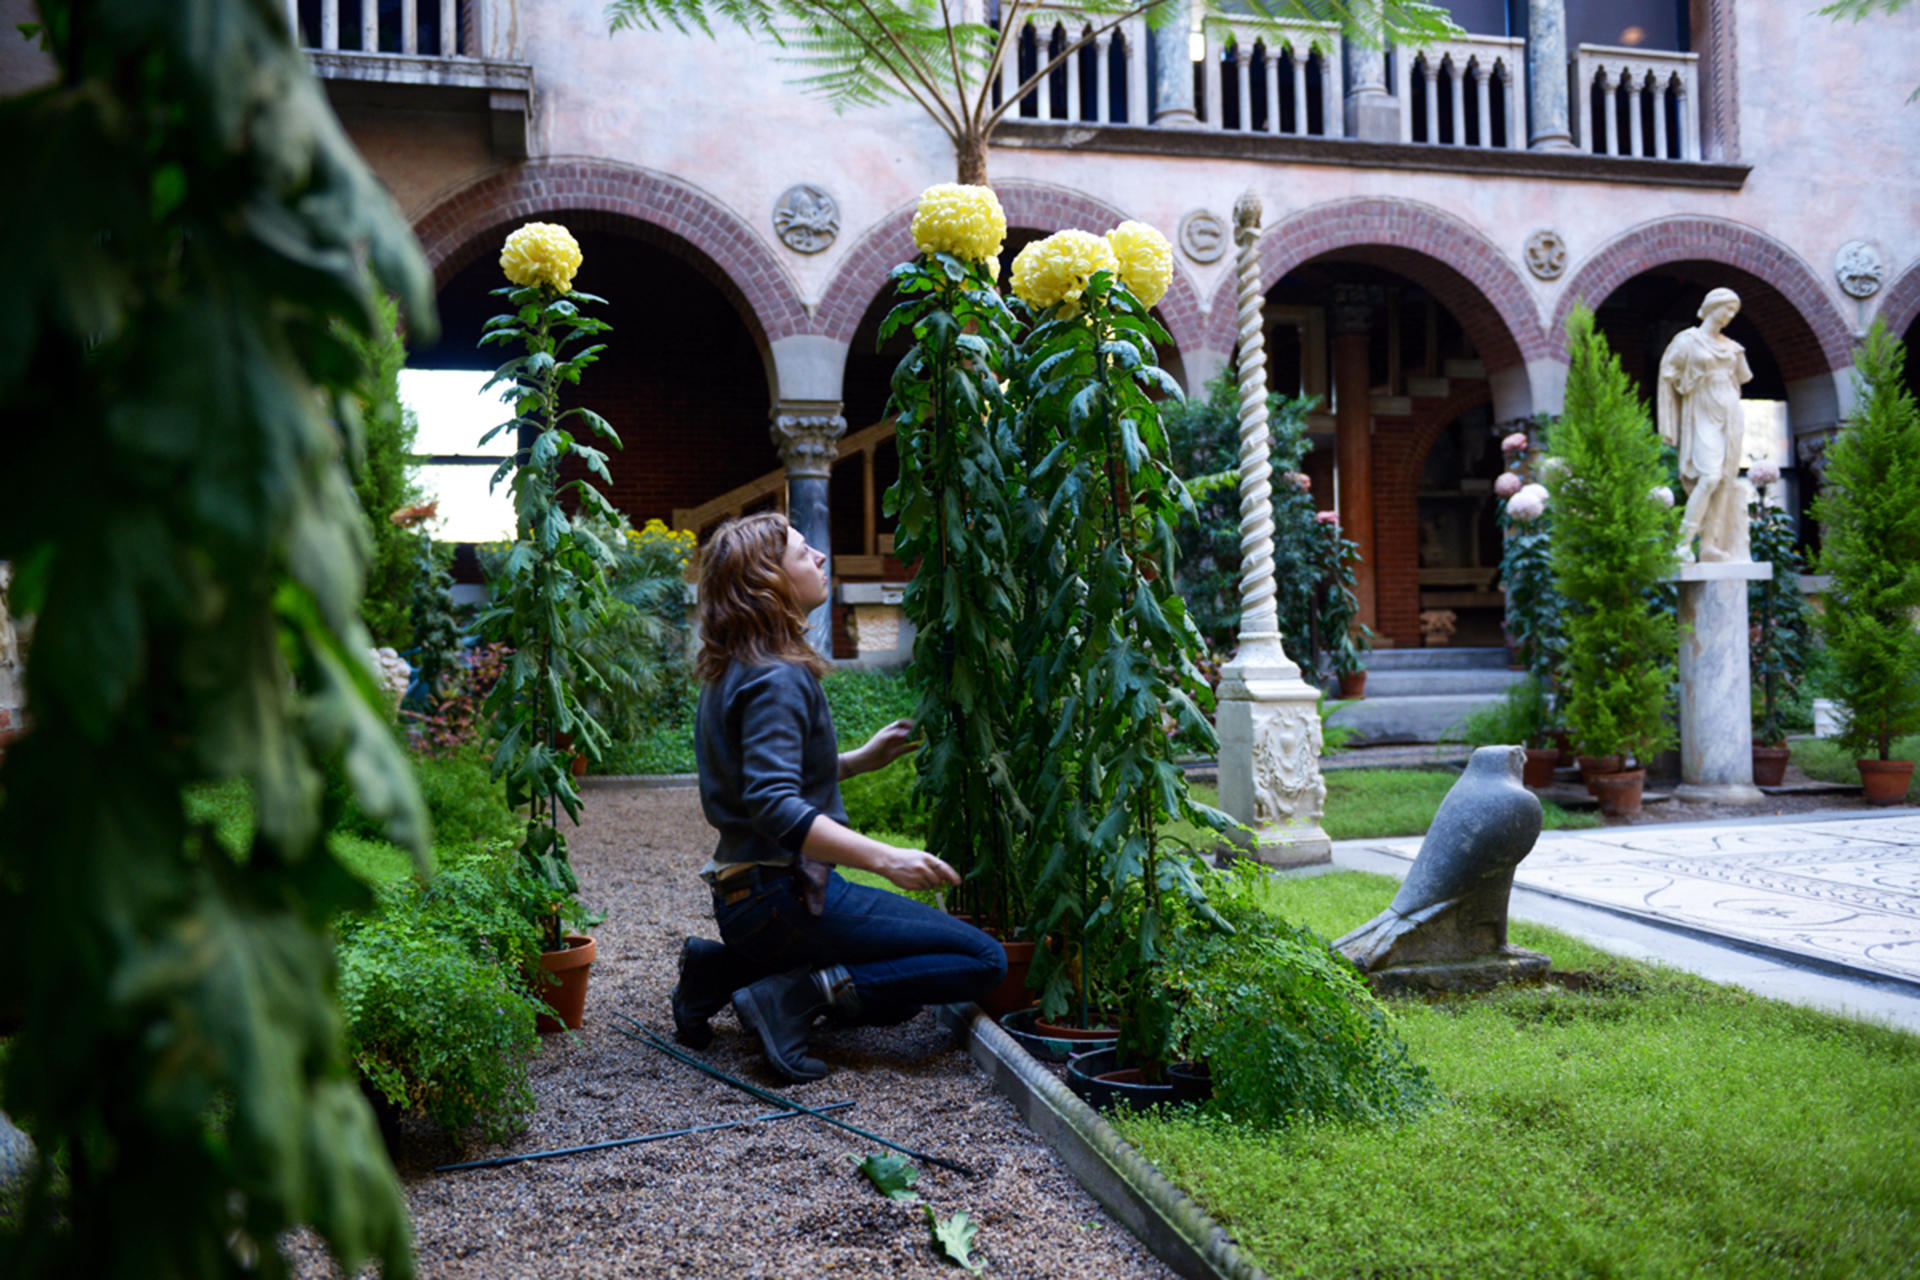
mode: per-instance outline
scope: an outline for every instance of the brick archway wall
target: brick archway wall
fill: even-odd
[[[816,313],[817,332],[840,341],[850,341],[869,307],[887,284],[890,269],[916,254],[909,227],[917,205],[911,204],[893,212],[867,230],[852,249],[823,296]],[[993,186],[1010,225],[1049,232],[1075,227],[1103,233],[1127,218],[1124,211],[1069,189],[1032,183],[1010,182]],[[1195,287],[1177,259],[1168,293],[1155,310],[1183,355],[1204,345],[1206,332]]]
[[[1262,287],[1269,290],[1293,269],[1324,256],[1373,265],[1398,273],[1425,288],[1459,322],[1490,372],[1551,354],[1530,294],[1515,266],[1487,239],[1468,225],[1432,207],[1403,200],[1351,199],[1318,206],[1288,217],[1266,232],[1259,241]],[[1236,282],[1230,275],[1218,288],[1208,315],[1208,348],[1230,352],[1235,346]]]
[[[687,184],[650,171],[596,160],[553,159],[532,161],[483,176],[443,200],[419,220],[415,227],[440,288],[472,261],[499,248],[491,233],[508,224],[561,212],[592,215],[586,225],[628,234],[657,244],[694,266],[728,297],[763,348],[775,340],[812,330],[811,319],[790,275],[746,222],[712,197]]]
[[[1879,316],[1885,319],[1889,329],[1896,338],[1902,338],[1920,316],[1920,261],[1916,261],[1901,274],[1887,291],[1878,312]]]
[[[1419,546],[1418,487],[1428,453],[1443,431],[1468,410],[1491,401],[1489,383],[1475,379],[1413,417],[1378,420],[1374,436],[1374,501],[1376,614],[1379,631],[1404,646],[1419,646]]]
[[[1761,331],[1788,384],[1849,366],[1852,335],[1813,270],[1791,249],[1748,226],[1716,219],[1690,217],[1661,220],[1633,229],[1604,246],[1578,270],[1563,291],[1555,311],[1550,333],[1563,333],[1566,318],[1577,300],[1596,308],[1632,277],[1666,266],[1705,261],[1732,269],[1735,278],[1726,282],[1742,295],[1743,311]]]

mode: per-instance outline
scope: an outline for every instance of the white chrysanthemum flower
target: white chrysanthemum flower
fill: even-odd
[[[1780,468],[1769,460],[1753,464],[1748,468],[1747,477],[1754,485],[1764,487],[1779,481],[1781,474]]]
[[[579,245],[567,228],[561,225],[535,222],[524,225],[508,236],[499,259],[500,268],[511,283],[522,286],[549,285],[560,293],[569,292],[573,278],[583,260]]]
[[[1536,483],[1525,484],[1508,502],[1507,513],[1510,518],[1522,522],[1531,522],[1544,514],[1549,496],[1546,488]]]
[[[1675,496],[1670,486],[1660,485],[1653,487],[1650,491],[1650,496],[1661,505],[1665,507],[1674,506]]]
[[[910,227],[917,247],[924,253],[944,252],[965,261],[984,263],[997,274],[997,258],[1005,239],[1007,225],[1004,211],[994,192],[989,187],[948,183],[931,186],[923,192]]]
[[[1117,259],[1120,279],[1141,303],[1149,307],[1157,305],[1164,297],[1170,285],[1173,265],[1172,246],[1166,237],[1155,228],[1137,221],[1126,221],[1107,234],[1106,239]]]

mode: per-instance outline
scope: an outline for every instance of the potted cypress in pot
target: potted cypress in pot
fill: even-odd
[[[572,457],[590,473],[610,482],[603,453],[581,438],[590,432],[620,443],[602,417],[583,407],[561,408],[561,388],[576,383],[604,346],[569,347],[610,327],[580,309],[603,300],[570,288],[582,256],[571,233],[556,224],[529,223],[509,235],[500,260],[511,286],[495,290],[513,309],[486,322],[481,342],[521,345],[526,352],[503,363],[487,386],[506,384],[502,397],[514,414],[480,441],[512,430],[517,452],[494,473],[494,483],[510,475],[516,534],[494,581],[492,602],[475,623],[484,639],[505,642],[514,653],[483,704],[494,743],[492,777],[505,782],[509,806],[529,812],[521,853],[532,876],[546,888],[546,909],[538,914],[545,941],[535,987],[555,1009],[539,1026],[545,1032],[581,1026],[588,974],[598,950],[594,938],[562,932],[562,920],[586,924],[559,820],[562,810],[577,823],[581,805],[570,765],[575,750],[597,759],[609,744],[608,732],[582,702],[583,689],[609,690],[589,651],[593,634],[621,604],[607,587],[613,552],[573,517],[578,514],[615,515],[602,494],[585,478],[561,479],[562,462]],[[569,496],[577,506],[573,515],[562,502]]]
[[[1675,616],[1660,606],[1659,590],[1674,568],[1679,514],[1661,494],[1667,478],[1658,438],[1630,381],[1584,307],[1576,307],[1567,322],[1571,362],[1563,418],[1550,440],[1558,464],[1543,466],[1553,512],[1552,559],[1557,588],[1570,602],[1566,619],[1566,718],[1577,752],[1587,757],[1630,756],[1642,763],[1676,737],[1666,717],[1668,691],[1676,675],[1678,633]],[[1637,813],[1645,775],[1643,767],[1595,774],[1591,782],[1605,814]]]
[[[1920,636],[1913,617],[1920,604],[1920,412],[1904,382],[1905,347],[1878,320],[1855,355],[1856,410],[1828,449],[1824,484],[1813,509],[1824,530],[1819,566],[1831,579],[1819,625],[1832,661],[1832,684],[1848,716],[1839,743],[1856,754],[1869,803],[1898,804],[1908,792],[1914,761],[1891,759],[1893,741],[1920,728]]]
[[[1752,558],[1773,564],[1773,577],[1748,584],[1751,634],[1751,676],[1757,713],[1752,751],[1754,784],[1761,786],[1779,786],[1791,753],[1786,745],[1786,727],[1780,704],[1781,694],[1805,677],[1812,640],[1807,608],[1797,580],[1802,568],[1791,518],[1783,508],[1767,503],[1768,489],[1779,480],[1779,469],[1771,463],[1757,463],[1748,470],[1758,498],[1748,507]]]

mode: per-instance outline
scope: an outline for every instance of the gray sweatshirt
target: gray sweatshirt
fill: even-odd
[[[703,687],[697,707],[695,749],[704,814],[719,833],[715,852],[701,874],[709,878],[724,866],[742,863],[793,865],[814,819],[822,814],[844,823],[847,819],[838,788],[839,755],[829,707],[818,679],[805,667],[782,661],[755,666],[732,664],[719,679]]]

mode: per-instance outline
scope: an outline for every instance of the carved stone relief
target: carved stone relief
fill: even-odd
[[[1531,234],[1525,243],[1524,252],[1527,265],[1532,274],[1543,280],[1558,279],[1566,269],[1568,255],[1565,242],[1557,232],[1549,229],[1542,229]]]
[[[776,202],[773,213],[773,224],[781,241],[796,252],[807,254],[817,253],[829,247],[837,236],[839,213],[836,201],[820,187],[803,183],[788,188]]]
[[[1209,210],[1195,209],[1184,216],[1178,225],[1177,234],[1181,248],[1192,260],[1202,263],[1212,263],[1224,256],[1229,238],[1228,229],[1224,220]]]
[[[1850,296],[1859,299],[1869,298],[1878,291],[1883,283],[1885,271],[1878,252],[1870,242],[1855,239],[1844,244],[1835,256],[1835,274],[1842,290]]]
[[[1317,766],[1321,748],[1321,727],[1317,711],[1309,704],[1281,707],[1259,726],[1253,754],[1255,822],[1262,825],[1281,825],[1296,822],[1317,822],[1325,808],[1326,786]]]

